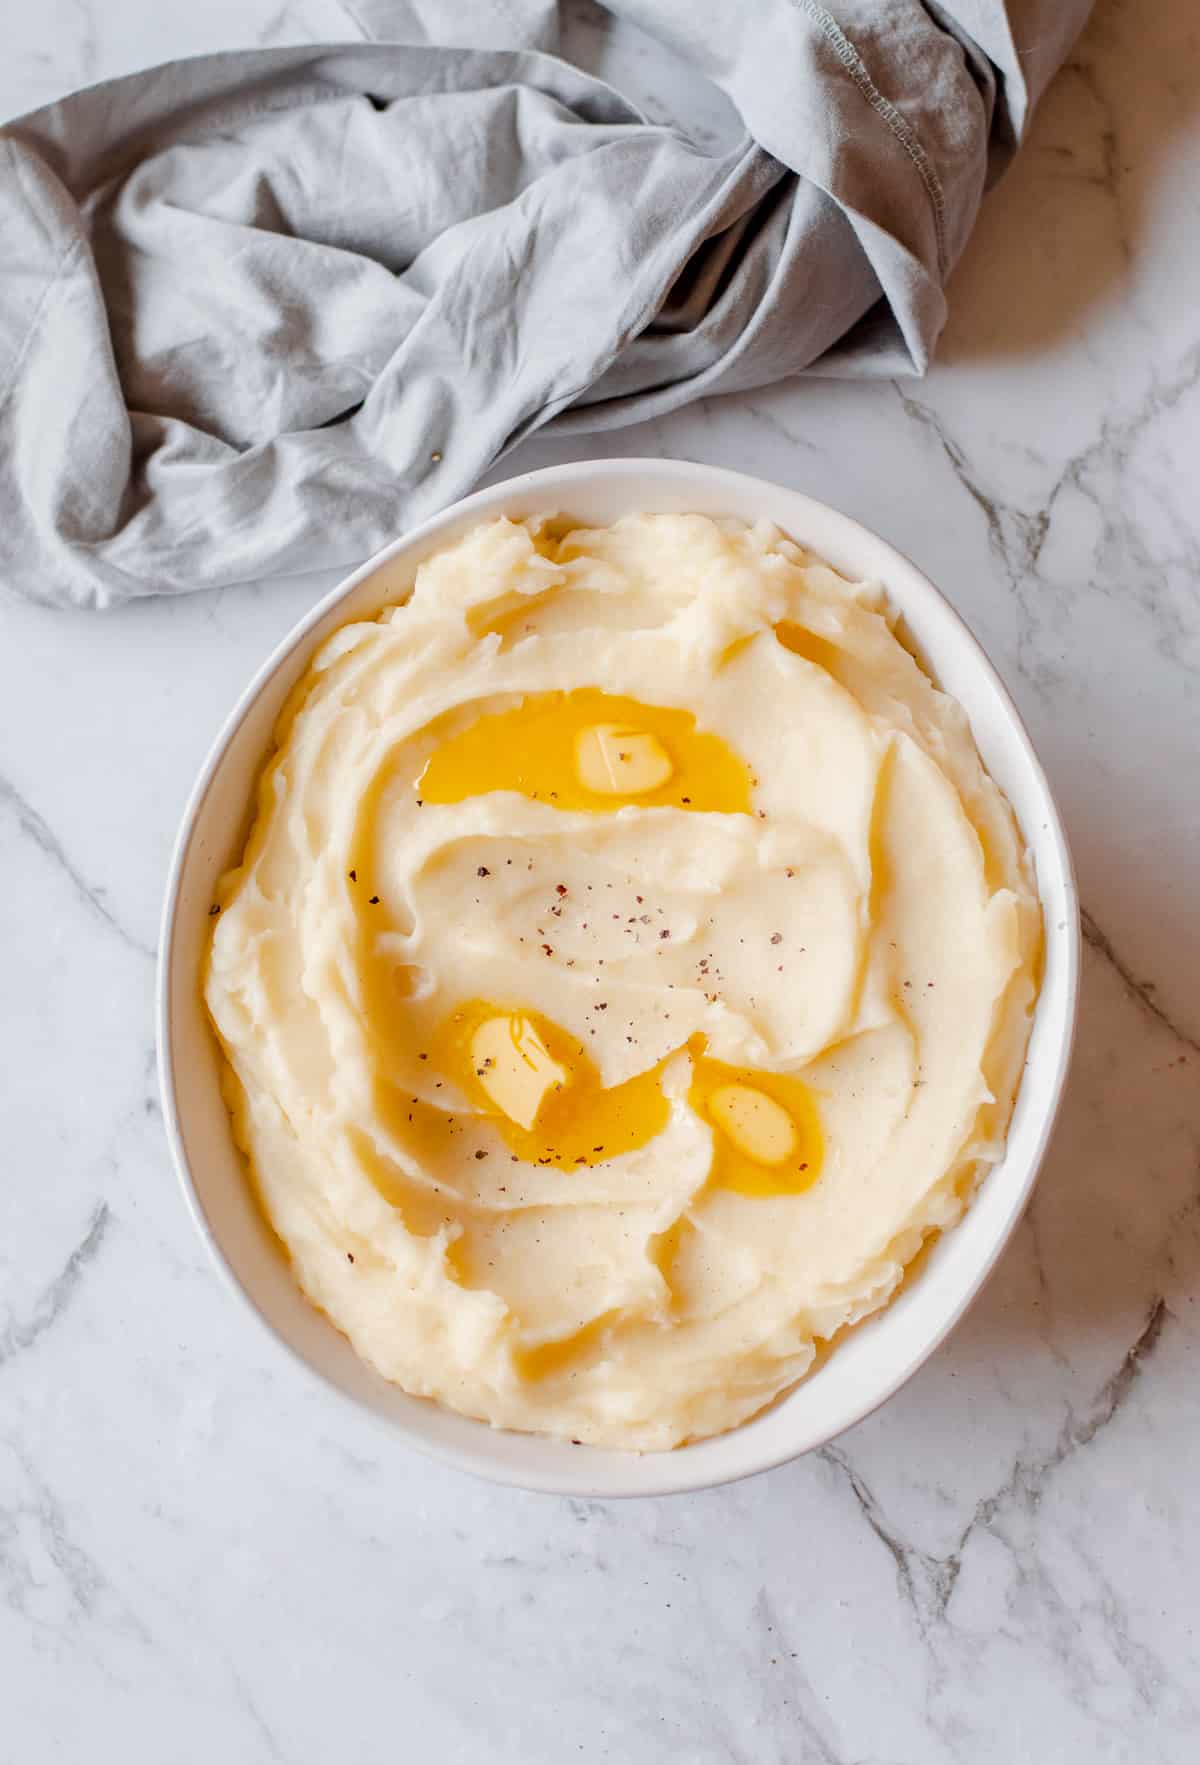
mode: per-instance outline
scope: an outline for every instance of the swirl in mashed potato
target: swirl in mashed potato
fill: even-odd
[[[803,1377],[820,1342],[885,1304],[928,1234],[954,1225],[984,1168],[1002,1154],[1036,994],[1042,918],[1013,815],[980,764],[963,711],[935,688],[897,637],[880,587],[845,581],[770,526],[647,514],[598,530],[492,520],[421,565],[407,600],[327,640],[284,712],[243,863],[222,882],[204,993],[228,1061],[226,1090],[238,1141],[301,1287],[371,1365],[407,1390],[495,1424],[622,1448],[663,1449],[740,1424]]]

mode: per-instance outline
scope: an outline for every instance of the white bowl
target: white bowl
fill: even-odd
[[[1073,1038],[1079,956],[1078,906],[1069,851],[1051,791],[1013,703],[975,639],[929,580],[889,545],[848,518],[798,493],[732,471],[654,459],[587,462],[534,472],[472,495],[387,547],[325,598],[259,669],[217,738],[187,805],[169,877],[160,948],[158,1011],[160,1077],[168,1136],[193,1216],[209,1249],[254,1318],[325,1383],[391,1425],[398,1438],[467,1471],[534,1490],[605,1497],[662,1494],[714,1485],[771,1467],[826,1443],[874,1410],[915,1372],[951,1329],[987,1278],[1029,1199],[1059,1105]],[[982,758],[1012,804],[1034,857],[1046,928],[1045,974],[1004,1161],[990,1171],[962,1222],[938,1241],[920,1271],[885,1310],[861,1325],[794,1391],[756,1419],[729,1433],[667,1453],[640,1455],[582,1447],[493,1428],[399,1391],[362,1364],[341,1334],[303,1298],[247,1184],[219,1089],[219,1053],[201,1002],[199,977],[215,881],[240,855],[249,828],[256,780],[285,697],[329,633],[404,596],[421,561],[483,518],[563,512],[599,526],[634,511],[686,511],[774,522],[845,575],[882,581],[934,677],[966,708]]]

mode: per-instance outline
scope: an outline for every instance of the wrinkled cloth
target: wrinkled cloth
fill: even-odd
[[[561,21],[553,0],[345,0],[348,43],[208,55],[104,82],[0,129],[0,586],[48,604],[92,607],[358,560],[465,491],[504,450],[549,421],[580,434],[660,414],[702,394],[751,388],[807,370],[843,375],[922,373],[945,320],[945,279],[967,240],[984,190],[1020,142],[1033,106],[1087,14],[1087,0],[845,0],[757,0],[712,8],[687,0],[614,0],[610,7],[724,92],[740,120],[728,140],[651,121],[609,85],[554,55]]]

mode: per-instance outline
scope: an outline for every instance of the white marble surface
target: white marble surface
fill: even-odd
[[[426,1464],[315,1389],[250,1331],[203,1258],[170,1170],[155,1092],[150,1008],[159,895],[177,814],[214,728],[253,667],[319,590],[315,579],[271,583],[100,616],[0,608],[0,1148],[0,1755],[9,1760],[289,1761],[428,1759],[447,1765],[699,1761],[722,1765],[1009,1765],[1013,1761],[1192,1761],[1200,1744],[1198,1335],[1200,1324],[1200,33],[1192,0],[1101,0],[1095,21],[1048,98],[1021,163],[993,198],[953,286],[954,319],[925,384],[790,385],[750,398],[711,402],[603,445],[738,464],[830,499],[886,534],[941,582],[987,644],[1025,711],[1066,811],[1089,917],[1082,1028],[1064,1120],[1032,1210],[988,1290],[950,1342],[894,1402],[830,1450],[739,1487],[660,1503],[567,1503],[490,1488]],[[334,34],[335,0],[216,0],[188,8],[155,0],[0,0],[0,115],[25,109],[83,81],[202,48]],[[507,467],[564,458],[562,445],[538,442]]]

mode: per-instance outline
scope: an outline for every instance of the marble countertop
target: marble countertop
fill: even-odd
[[[922,1765],[1193,1760],[1199,1731],[1200,1453],[1200,1040],[1200,30],[1191,1],[1100,0],[1094,21],[1047,98],[1021,161],[992,197],[952,287],[953,320],[924,383],[792,383],[603,438],[598,451],[729,462],[827,499],[884,533],[941,584],[989,649],[1026,716],[1064,810],[1080,871],[1087,941],[1080,1040],[1061,1127],[1031,1209],[988,1289],[949,1342],[891,1404],[829,1449],[741,1486],[653,1503],[562,1502],[489,1487],[427,1463],[327,1397],[248,1328],[204,1258],[170,1167],[156,1094],[151,1006],[158,910],[169,850],[188,787],[219,721],[254,667],[329,580],[281,580],[96,616],[0,605],[0,973],[0,1147],[0,1753],[17,1760],[317,1761],[416,1758],[468,1765],[685,1761],[730,1765]],[[11,115],[88,80],[204,48],[339,35],[332,0],[217,0],[185,10],[146,0],[59,0],[26,9],[4,0],[0,114]],[[501,471],[569,457],[549,439],[525,446]]]

